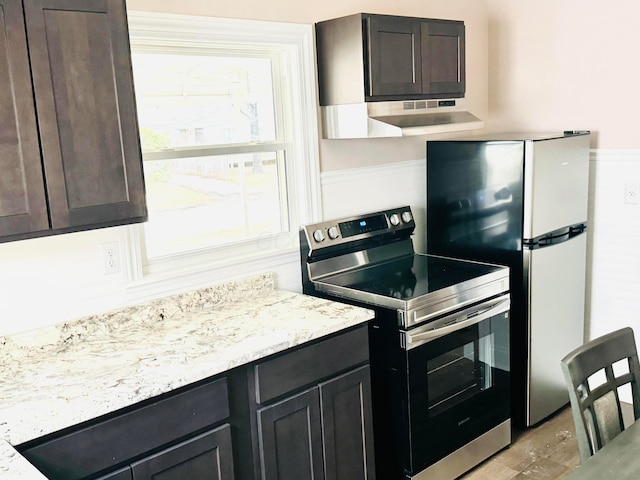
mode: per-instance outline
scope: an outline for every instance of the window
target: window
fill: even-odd
[[[130,265],[129,276],[132,281],[171,275],[176,271],[208,271],[228,265],[247,275],[272,261],[282,262],[282,254],[294,255],[297,265],[297,233],[299,225],[319,218],[319,193],[314,64],[310,25],[302,25],[129,12],[129,21],[133,70],[150,222],[128,228],[126,242],[135,261]]]
[[[144,236],[147,256],[151,259],[198,249],[285,233],[290,230],[287,202],[287,164],[294,154],[286,130],[287,111],[284,88],[277,88],[283,68],[279,57],[268,52],[246,49],[231,53],[210,48],[196,53],[189,48],[176,49],[171,53],[155,48],[134,47],[132,56],[150,220],[145,226]]]

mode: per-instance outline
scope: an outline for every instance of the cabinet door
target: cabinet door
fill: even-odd
[[[370,96],[422,94],[422,71],[420,67],[420,42],[421,26],[418,20],[410,18],[383,16],[372,16],[367,18],[368,26],[368,42],[369,46],[368,59],[368,78],[369,82],[367,91]]]
[[[29,0],[24,2],[29,50],[52,228],[57,229],[98,224],[129,223],[129,219],[141,219],[146,216],[141,158],[133,89],[129,43],[124,0]]]
[[[132,480],[132,475],[130,466],[125,468],[100,477],[95,480]]]
[[[452,97],[462,97],[465,92],[465,28],[463,22],[453,22],[423,21],[421,25],[422,49],[421,58],[423,84],[422,88],[424,94],[445,94]]]
[[[326,480],[373,480],[375,476],[370,373],[369,366],[364,366],[320,385],[321,406],[324,440],[325,464]]]
[[[262,480],[318,480],[323,478],[323,462],[322,439],[319,396],[317,387],[258,411],[259,441]]]
[[[188,479],[207,480],[234,480],[230,425],[226,424],[212,431],[205,433],[132,464],[133,480],[184,480]]]
[[[0,86],[0,170],[0,236],[16,234],[48,229],[48,219],[34,108],[33,96],[21,0],[0,0]]]

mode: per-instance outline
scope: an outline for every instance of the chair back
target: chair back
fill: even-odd
[[[561,365],[567,385],[577,435],[581,464],[585,461],[625,428],[619,397],[619,388],[630,385],[633,401],[634,421],[640,417],[640,393],[638,383],[640,376],[640,369],[633,330],[627,327],[595,339],[577,348],[561,360]]]

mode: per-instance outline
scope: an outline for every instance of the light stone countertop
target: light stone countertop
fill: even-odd
[[[370,310],[276,289],[272,275],[266,274],[112,312],[0,339],[0,477],[4,480],[45,478],[11,447],[105,414],[301,344],[371,320],[374,314]]]

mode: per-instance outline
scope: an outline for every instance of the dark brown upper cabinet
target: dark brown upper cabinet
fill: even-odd
[[[320,100],[321,106],[372,101],[380,101],[463,97],[465,93],[465,22],[459,21],[366,14],[357,14],[316,24],[316,30]]]
[[[135,104],[125,4],[122,0],[0,0],[0,79],[4,87],[0,93],[0,221],[0,242],[65,232],[144,221],[147,217],[144,183]]]

